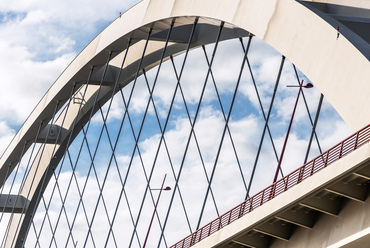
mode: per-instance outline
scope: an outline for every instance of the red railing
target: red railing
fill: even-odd
[[[370,124],[359,131],[325,152],[283,178],[248,199],[239,205],[219,217],[169,248],[187,248],[192,246],[229,224],[238,219],[282,193],[309,177],[318,171],[324,168],[369,141],[370,135]]]

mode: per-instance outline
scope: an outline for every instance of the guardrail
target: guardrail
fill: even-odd
[[[343,157],[359,147],[369,141],[370,135],[370,124],[359,131],[320,155],[296,170],[276,182],[245,201],[198,230],[172,246],[169,248],[186,248],[190,247],[211,235],[227,225],[231,223],[277,196],[278,195],[286,191],[290,188],[298,184],[305,179]]]

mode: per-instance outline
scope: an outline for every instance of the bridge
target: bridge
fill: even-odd
[[[369,153],[369,125],[327,151],[273,184],[195,232],[171,247],[237,247],[241,245],[249,247],[307,247],[318,247],[322,245],[329,247],[367,247],[369,243],[369,227],[365,220],[369,215],[366,201],[368,197],[368,186],[370,178]],[[291,188],[290,191],[279,197],[276,197]],[[324,169],[319,175],[312,175]],[[360,152],[356,150],[364,145]],[[341,159],[348,154],[350,155],[341,161]],[[296,230],[299,226],[303,230]],[[326,167],[333,163],[329,168]]]
[[[48,90],[10,143],[0,159],[0,218],[3,229],[1,247],[167,247],[366,247],[369,239],[368,208],[369,152],[370,58],[370,1],[332,0],[303,1],[287,0],[144,0],[119,16],[94,39],[71,63]],[[355,134],[332,148],[324,146],[340,117]],[[298,85],[298,108],[291,136],[284,159],[285,144],[290,134],[285,132],[290,116],[297,91],[290,92],[281,84]],[[302,81],[312,82],[314,89],[302,89]],[[172,190],[161,194],[166,179]],[[335,109],[325,117],[329,104]]]

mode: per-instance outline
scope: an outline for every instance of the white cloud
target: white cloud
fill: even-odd
[[[27,116],[46,91],[75,56],[103,27],[118,16],[119,12],[122,12],[137,1],[112,1],[108,4],[103,4],[98,1],[61,1],[52,3],[41,1],[18,1],[10,3],[0,2],[0,13],[2,17],[0,24],[0,31],[2,35],[0,39],[0,50],[2,55],[0,59],[0,85],[6,94],[2,94],[1,106],[8,106],[0,108],[1,120],[9,120],[18,124],[24,121]],[[9,106],[9,102],[16,103]]]
[[[1,155],[5,150],[13,137],[15,134],[15,130],[9,127],[5,121],[0,121],[0,158],[1,156]]]
[[[2,88],[2,92],[7,94],[2,94],[0,100],[0,111],[1,113],[0,120],[14,125],[14,124],[18,125],[22,123],[30,113],[47,90],[55,80],[58,74],[66,67],[75,54],[65,54],[53,60],[42,62],[35,61],[32,53],[28,51],[26,47],[18,46],[12,46],[0,39],[0,50],[3,51],[0,60],[1,65],[0,70],[1,79],[0,83]]]

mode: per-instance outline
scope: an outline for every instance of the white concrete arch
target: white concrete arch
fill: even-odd
[[[292,0],[208,0],[204,1],[170,0],[144,0],[119,17],[98,35],[74,60],[61,75],[41,100],[10,144],[0,160],[0,185],[5,184],[7,167],[13,169],[16,165],[25,143],[29,147],[42,122],[42,130],[51,119],[57,102],[59,102],[59,110],[66,103],[73,88],[76,87],[75,92],[84,90],[84,84],[91,70],[92,74],[91,83],[99,83],[99,76],[110,52],[114,58],[110,64],[104,86],[99,94],[99,102],[104,103],[111,97],[113,84],[117,74],[116,70],[129,40],[132,39],[131,51],[125,66],[126,76],[120,82],[121,88],[134,79],[136,72],[134,68],[138,65],[148,31],[152,28],[152,38],[158,40],[158,48],[155,44],[147,48],[145,67],[150,69],[160,61],[159,53],[172,20],[175,20],[176,38],[171,41],[166,58],[171,54],[178,54],[186,49],[182,34],[188,32],[196,17],[200,17],[199,23],[205,27],[199,31],[198,39],[192,44],[193,47],[214,42],[207,34],[214,32],[221,21],[226,22],[226,31],[221,40],[246,36],[250,33],[259,37],[272,46],[296,65],[320,90],[352,129],[357,130],[370,122],[370,115],[366,115],[370,104],[370,88],[367,84],[370,77],[369,44],[345,27],[338,39],[336,26],[340,24],[334,19],[323,19],[320,13],[316,13],[299,2]],[[46,144],[45,149],[47,156],[43,155],[39,167],[36,159],[23,189],[32,189],[29,198],[31,204],[29,209],[37,205],[33,196],[38,195],[41,179],[48,165],[57,165],[68,141],[68,136],[72,129],[80,104],[71,105],[66,121],[62,123],[62,117],[55,122],[63,127],[63,133],[56,152],[53,152],[54,144]],[[84,124],[89,115],[99,87],[88,87],[85,103],[76,123]],[[38,183],[31,184],[34,173]],[[82,129],[74,129],[73,137]],[[16,235],[13,231],[8,235]]]

